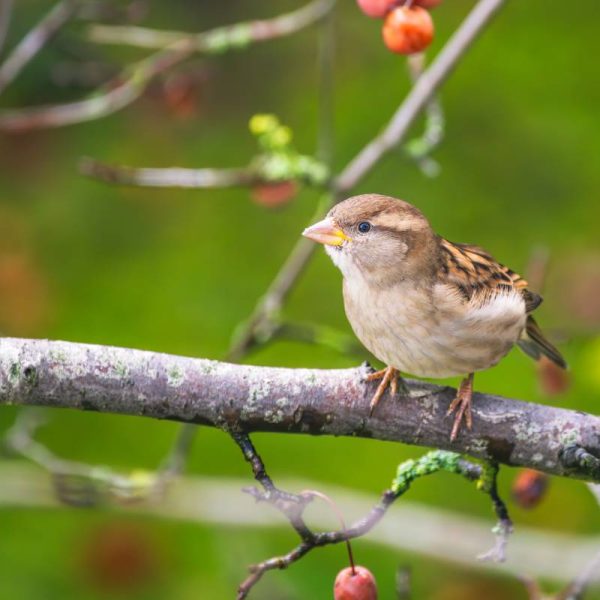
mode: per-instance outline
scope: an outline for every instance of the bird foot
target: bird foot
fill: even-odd
[[[456,414],[450,437],[451,442],[455,440],[459,432],[462,421],[464,420],[468,429],[472,430],[472,413],[471,409],[473,388],[473,373],[472,373],[462,380],[456,396],[449,406],[446,416],[450,415],[456,411]]]
[[[398,370],[389,366],[384,369],[369,374],[365,379],[365,381],[375,381],[381,379],[376,391],[372,398],[370,403],[369,416],[371,416],[376,406],[388,387],[390,388],[391,395],[393,396],[397,395],[399,388],[404,393],[408,392],[406,385]]]

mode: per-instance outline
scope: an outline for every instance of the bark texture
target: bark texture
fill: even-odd
[[[295,369],[249,366],[128,349],[55,341],[0,338],[0,405],[35,405],[142,416],[218,427],[228,431],[258,431],[365,437],[446,449],[511,465],[526,466],[550,473],[600,481],[600,417],[594,415],[485,394],[474,394],[472,431],[462,430],[454,444],[448,439],[453,419],[445,415],[455,389],[417,381],[408,381],[409,395],[392,399],[386,394],[371,418],[368,405],[376,384],[363,381],[369,367],[339,370]]]

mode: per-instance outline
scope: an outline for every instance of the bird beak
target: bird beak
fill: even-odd
[[[321,221],[309,227],[303,231],[302,235],[307,238],[319,243],[332,246],[341,246],[345,241],[349,241],[352,239],[345,235],[343,231],[336,226],[330,218],[326,218]]]

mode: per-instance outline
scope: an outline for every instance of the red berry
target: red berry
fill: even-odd
[[[394,6],[397,0],[357,0],[357,3],[360,9],[368,16],[374,18],[383,18]]]
[[[430,9],[435,7],[441,4],[442,0],[414,0],[412,4],[420,6],[426,9]]]
[[[252,190],[252,198],[254,202],[260,205],[271,208],[285,204],[291,201],[298,192],[298,185],[293,181],[292,180],[277,182],[256,184]]]
[[[434,25],[429,13],[424,9],[418,6],[408,7],[403,6],[394,9],[386,16],[382,32],[385,44],[391,51],[402,54],[410,54],[422,51],[431,43],[434,35]]]
[[[531,469],[522,469],[515,478],[512,485],[512,497],[516,504],[525,509],[530,509],[536,507],[544,497],[548,487],[549,479],[547,475],[538,471]]]
[[[352,567],[348,567],[339,572],[336,578],[334,586],[334,600],[377,600],[377,590],[375,578],[367,568],[360,566],[354,566],[354,572]]]

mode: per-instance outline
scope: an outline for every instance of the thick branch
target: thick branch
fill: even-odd
[[[0,404],[38,405],[134,415],[221,427],[230,431],[264,431],[365,437],[447,449],[506,464],[526,466],[550,473],[600,481],[597,459],[600,455],[600,417],[580,412],[523,402],[486,394],[474,394],[473,431],[462,431],[455,443],[449,441],[450,422],[445,415],[455,390],[422,382],[409,382],[410,395],[393,400],[386,397],[370,419],[368,406],[374,385],[363,382],[366,368],[338,370],[292,369],[246,366],[126,349],[70,343],[5,338],[0,341]]]

